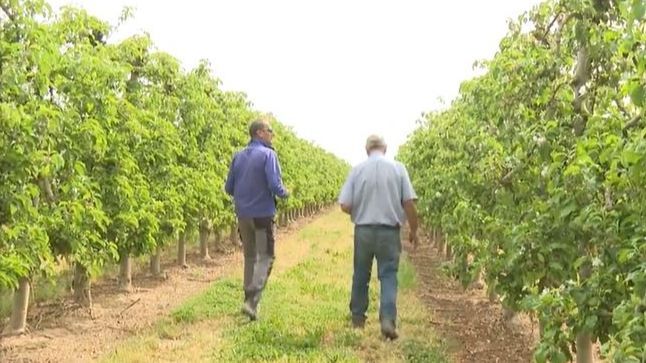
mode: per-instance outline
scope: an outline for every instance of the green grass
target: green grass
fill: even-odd
[[[236,362],[243,361],[272,361],[287,357],[309,361],[328,360],[332,357],[346,361],[352,357],[354,348],[359,341],[355,339],[341,339],[347,344],[339,345],[336,336],[347,337],[354,335],[347,331],[347,302],[347,290],[335,283],[335,279],[342,269],[329,269],[331,260],[341,258],[328,254],[328,258],[308,259],[287,272],[280,279],[269,285],[263,299],[261,310],[261,319],[258,323],[238,325],[226,333],[230,343],[215,350],[213,358],[222,361]]]
[[[204,293],[190,300],[171,313],[171,315],[175,323],[192,323],[211,318],[222,316],[237,310],[240,299],[240,291],[241,281],[233,279],[224,279],[215,283]]]
[[[413,339],[409,339],[404,342],[402,348],[406,362],[416,363],[439,362],[448,362],[448,360],[442,351],[436,347],[429,347],[428,344],[422,341]]]
[[[366,361],[393,362],[446,362],[445,356],[428,326],[422,325],[428,315],[415,295],[416,279],[415,270],[404,254],[401,260],[399,274],[400,339],[393,342],[385,341],[379,333],[378,310],[379,285],[374,270],[370,293],[369,322],[364,330],[356,330],[351,327],[348,308],[352,272],[351,227],[336,212],[306,227],[298,233],[297,238],[278,244],[278,251],[289,251],[307,243],[306,253],[288,268],[273,273],[261,301],[258,321],[250,322],[239,312],[242,296],[240,277],[227,276],[215,282],[204,292],[187,301],[149,330],[121,345],[118,350],[105,360],[112,362],[131,362],[148,360],[230,362],[362,362]]]

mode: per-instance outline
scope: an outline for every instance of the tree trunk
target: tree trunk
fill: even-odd
[[[479,290],[483,289],[485,285],[484,282],[483,274],[483,270],[481,269],[480,269],[475,279],[471,285],[471,288]]]
[[[28,278],[24,277],[19,280],[19,285],[18,290],[14,292],[12,313],[9,325],[4,329],[3,335],[19,335],[25,333],[26,329],[26,321],[28,309],[30,292],[30,283]]]
[[[287,224],[287,216],[285,212],[282,212],[280,215],[280,219],[279,223],[281,227],[285,227]]]
[[[447,243],[446,246],[446,259],[450,261],[452,258],[452,249],[451,245]]]
[[[210,233],[210,229],[207,228],[203,226],[200,229],[199,235],[200,243],[200,254],[202,259],[206,261],[211,260],[208,249],[208,240]]]
[[[213,232],[214,236],[215,243],[214,243],[216,251],[221,252],[225,252],[225,250],[224,246],[222,242],[222,234],[220,230],[219,229],[215,229]]]
[[[490,285],[489,283],[487,286],[488,294],[488,300],[492,303],[494,303],[498,301],[498,296],[495,290],[496,286],[495,282],[492,281]]]
[[[155,253],[151,256],[150,263],[150,270],[153,277],[158,278],[162,277],[161,258],[161,247],[157,245]]]
[[[128,292],[132,291],[132,272],[131,259],[128,253],[120,253],[120,269],[118,281],[118,287],[120,291]]]
[[[85,307],[92,308],[91,283],[87,269],[79,263],[76,263],[74,269],[73,287],[74,293],[74,298],[76,302]]]
[[[185,231],[181,233],[180,234],[178,242],[178,247],[177,264],[183,268],[187,268],[188,267],[186,257],[186,247],[187,231]]]
[[[580,332],[576,338],[576,363],[594,363],[591,334],[588,332]]]
[[[231,244],[235,247],[239,246],[241,243],[239,240],[237,225],[236,224],[232,224],[234,225],[231,225],[230,230],[229,240]]]
[[[590,331],[582,331],[577,334],[576,341],[576,363],[593,363],[593,358],[592,339]],[[584,263],[580,269],[580,276],[582,280],[586,280],[590,277],[591,273],[591,268],[590,263]],[[580,250],[582,254],[585,254],[587,249],[586,247],[586,243],[580,244]]]
[[[446,244],[444,240],[443,239],[439,239],[437,247],[438,251],[438,254],[443,258],[446,252],[445,251]]]

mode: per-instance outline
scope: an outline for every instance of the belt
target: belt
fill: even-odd
[[[357,225],[357,227],[365,227],[376,228],[395,229],[400,229],[400,225],[399,224],[395,225],[381,224],[359,224],[361,225]]]

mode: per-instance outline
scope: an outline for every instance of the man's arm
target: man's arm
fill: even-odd
[[[225,190],[227,194],[233,196],[234,190],[235,177],[234,176],[234,166],[236,157],[234,156],[230,165],[230,166],[227,178],[225,185]]]
[[[408,199],[403,202],[403,206],[407,219],[410,229],[412,234],[416,234],[418,227],[418,217],[417,213],[414,199]]]
[[[288,193],[282,182],[281,172],[280,167],[277,156],[274,152],[270,152],[266,160],[265,165],[265,172],[267,180],[268,185],[272,193],[277,196],[281,198],[286,198],[288,195]]]
[[[405,167],[401,163],[402,177],[402,203],[410,229],[409,238],[410,241],[415,247],[417,244],[418,216],[416,209],[415,203],[417,196],[411,183],[409,175]]]
[[[352,209],[352,202],[354,178],[353,169],[349,174],[341,190],[339,197],[339,201],[340,207],[343,212],[351,215]]]

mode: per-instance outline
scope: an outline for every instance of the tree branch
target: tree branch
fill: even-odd
[[[53,192],[52,188],[51,183],[48,177],[42,177],[38,179],[38,184],[41,190],[41,191],[45,196],[46,201],[49,203],[53,203],[57,200]]]
[[[0,8],[8,17],[12,22],[15,22],[16,20],[16,16],[11,12],[9,7],[4,3],[0,3]]]
[[[543,34],[542,39],[545,39],[546,37],[549,33],[552,27],[556,22],[558,20],[562,13],[562,11],[559,11],[554,17],[547,27],[544,33]]]
[[[630,115],[630,114],[626,109],[621,103],[618,99],[615,99],[614,101],[619,110],[623,113],[625,117],[629,117]]]
[[[547,105],[549,107],[552,105],[556,98],[558,91],[564,86],[568,84],[568,83],[563,82],[565,83],[559,83],[553,93]]]
[[[614,207],[613,199],[612,197],[612,193],[609,187],[606,186],[604,192],[604,206],[607,211],[609,211],[613,209]]]
[[[636,114],[631,120],[627,122],[622,131],[625,132],[632,128],[636,127],[639,123],[641,119],[641,114]]]

